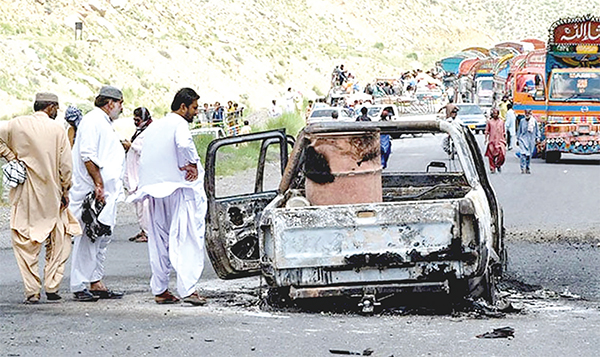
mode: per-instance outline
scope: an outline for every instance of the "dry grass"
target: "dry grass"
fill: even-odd
[[[175,91],[184,86],[195,87],[206,101],[244,100],[255,108],[267,107],[273,98],[278,98],[289,85],[307,95],[322,94],[329,88],[329,76],[334,65],[345,63],[363,84],[374,77],[396,75],[417,60],[425,68],[431,67],[436,60],[470,46],[492,46],[495,42],[533,37],[546,39],[548,26],[560,16],[590,12],[589,2],[571,1],[568,8],[556,0],[532,0],[528,2],[507,2],[503,0],[480,0],[457,3],[444,0],[408,0],[400,2],[345,0],[343,7],[337,0],[273,1],[246,2],[238,0],[228,2],[202,1],[191,15],[188,2],[181,0],[158,0],[150,2],[125,2],[125,8],[114,8],[107,2],[93,2],[103,7],[98,12],[84,2],[31,2],[25,7],[18,2],[6,3],[0,9],[0,49],[5,53],[0,62],[0,116],[12,116],[40,90],[55,91],[63,101],[73,103],[90,102],[101,84],[111,84],[127,89],[125,116],[137,105],[160,108],[168,107]],[[83,41],[75,41],[72,27],[78,12],[85,13]]]

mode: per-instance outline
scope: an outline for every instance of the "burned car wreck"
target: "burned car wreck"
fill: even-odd
[[[308,125],[295,141],[280,130],[214,140],[209,147],[206,162],[206,184],[208,203],[206,244],[211,261],[219,277],[225,279],[262,274],[272,291],[289,300],[340,296],[353,297],[364,312],[371,312],[383,297],[406,292],[438,292],[440,296],[484,298],[493,303],[495,281],[501,274],[506,260],[503,239],[502,211],[487,177],[482,157],[474,137],[470,130],[448,122],[433,119],[381,122],[332,122]],[[215,184],[215,169],[219,161],[228,158],[224,149],[242,143],[256,146],[257,168],[254,184],[244,194],[219,196]],[[390,167],[382,171],[380,156],[380,135],[426,134],[394,142]],[[448,134],[455,150],[450,159],[437,144],[440,155],[422,143],[441,141]],[[269,167],[277,172],[279,185],[270,189],[263,188]]]

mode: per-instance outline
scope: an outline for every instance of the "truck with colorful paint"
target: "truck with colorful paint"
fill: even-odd
[[[532,94],[536,88],[535,82],[538,82],[537,89],[543,88],[544,84],[544,72],[546,49],[546,43],[540,40],[534,39],[526,39],[521,41],[509,42],[505,42],[496,44],[493,50],[499,57],[493,68],[494,80],[494,95],[497,102],[505,96],[509,97],[513,103],[517,113],[522,114],[525,109],[532,109],[539,101],[544,102],[544,98],[533,99]],[[532,108],[527,108],[528,105],[532,105]],[[539,112],[538,116],[545,113]]]
[[[560,159],[561,153],[584,154],[600,154],[600,56],[599,52],[600,40],[600,18],[589,15],[580,17],[560,19],[551,26],[545,61],[546,91],[546,117],[542,118],[545,147],[545,157],[547,162],[554,162]]]
[[[493,101],[493,74],[492,69],[497,59],[492,57],[482,59],[478,58],[468,59],[462,62],[458,72],[463,74],[461,80],[463,84],[460,88],[463,102],[469,102],[477,104],[482,107],[488,109],[492,107]]]
[[[535,50],[535,51],[524,53],[514,57],[510,62],[510,67],[506,82],[507,93],[513,102],[514,108],[516,114],[524,114],[525,110],[532,110],[534,116],[543,121],[546,117],[545,78],[545,66],[546,50]]]

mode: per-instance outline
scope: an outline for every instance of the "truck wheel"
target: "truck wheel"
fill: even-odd
[[[561,157],[561,152],[559,151],[548,151],[547,150],[545,159],[547,163],[555,163],[559,161]]]
[[[461,280],[457,280],[451,277],[449,280],[450,289],[449,298],[449,302],[452,308],[458,308],[459,310],[464,306],[465,302],[465,298],[469,296],[469,285],[467,281],[463,279]]]

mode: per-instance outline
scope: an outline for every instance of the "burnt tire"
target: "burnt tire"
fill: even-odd
[[[491,271],[491,269],[487,269],[483,275],[469,279],[468,284],[469,297],[475,300],[482,298],[492,305],[496,304],[496,278]]]
[[[289,307],[291,304],[291,299],[289,295],[290,287],[272,287],[268,289],[266,297],[264,301],[267,305],[272,307],[279,308]]]

